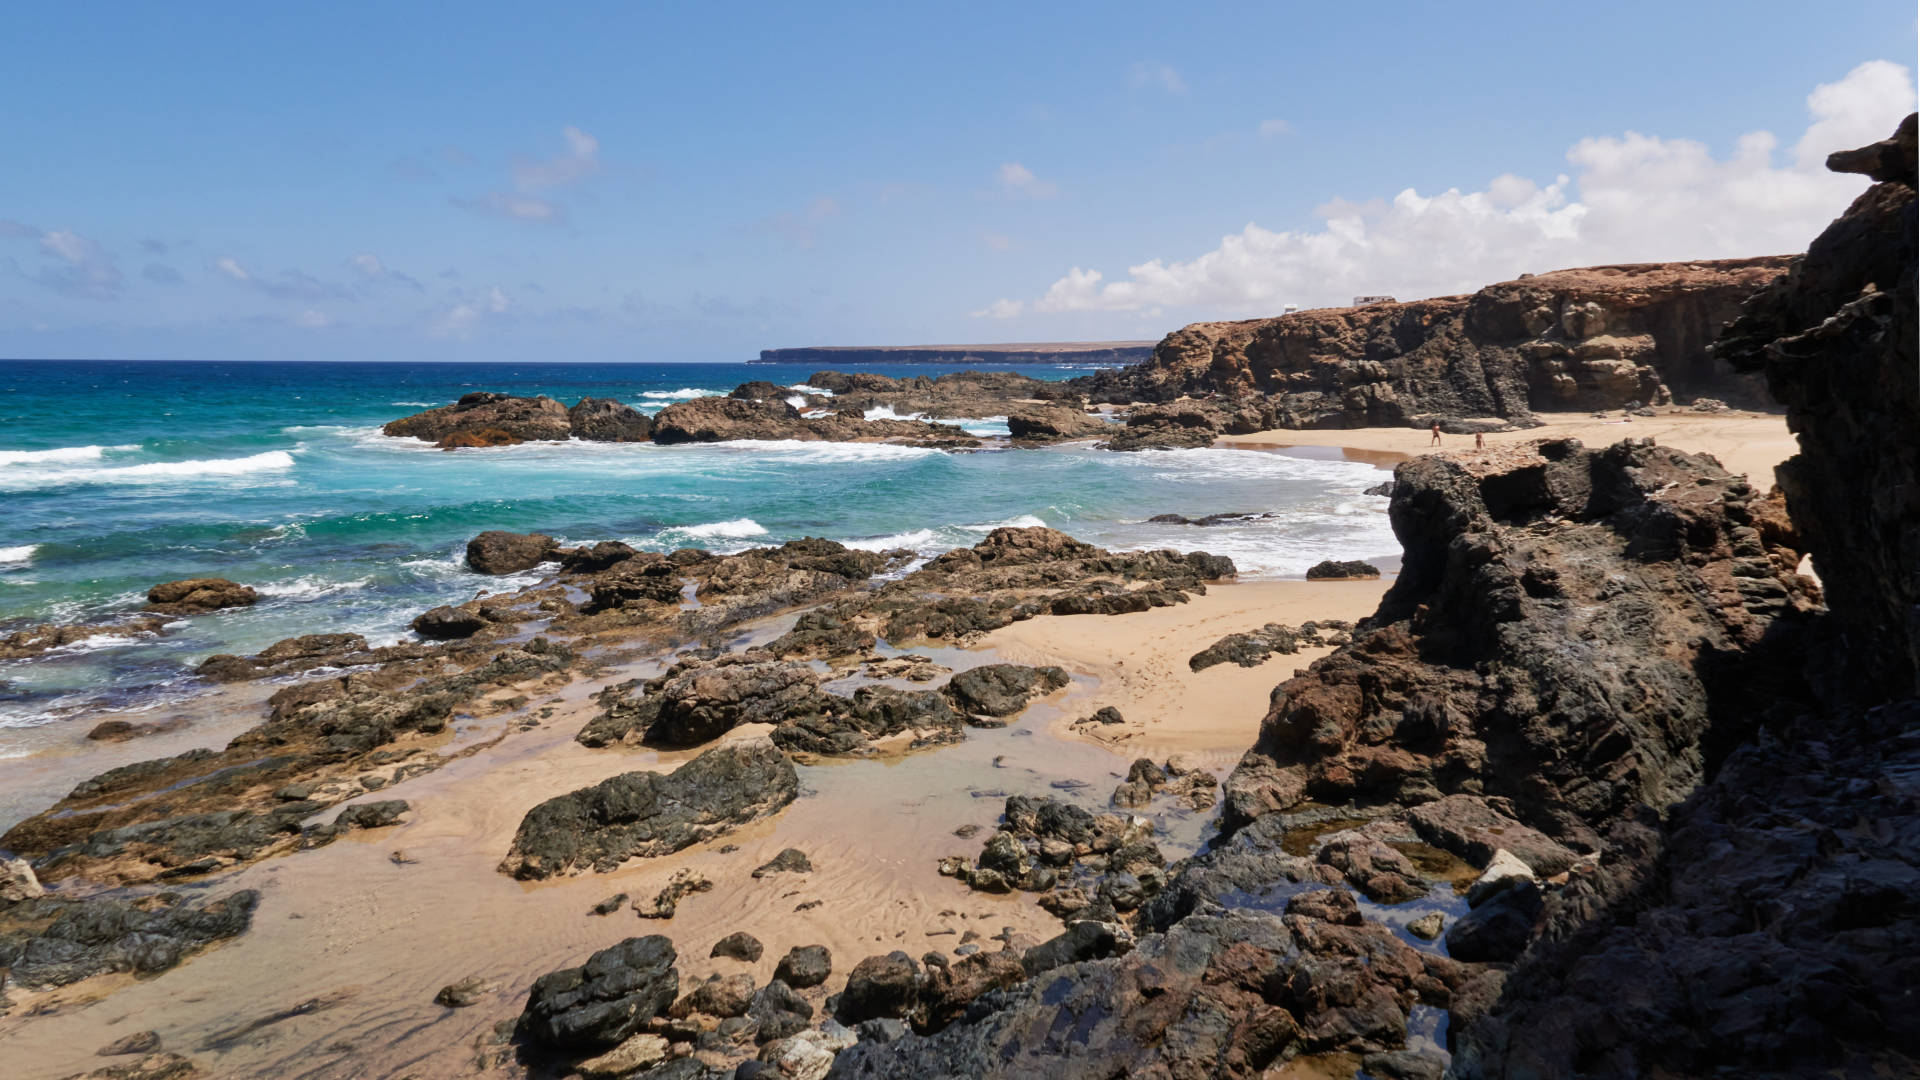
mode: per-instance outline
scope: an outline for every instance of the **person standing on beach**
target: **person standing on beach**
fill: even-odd
[[[1477,432],[1475,434],[1475,449],[1480,450],[1484,449],[1484,437],[1483,433]]]
[[[1441,430],[1439,422],[1436,421],[1432,424],[1430,445],[1441,445]]]

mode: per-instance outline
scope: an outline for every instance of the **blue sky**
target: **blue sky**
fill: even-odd
[[[780,345],[1154,338],[1184,322],[1343,302],[1355,291],[1429,296],[1558,265],[1765,253],[1800,248],[1860,185],[1818,171],[1825,151],[1885,134],[1913,105],[1914,9],[1910,3],[1757,3],[1366,5],[764,5],[13,5],[0,89],[0,356],[431,360],[730,360]]]

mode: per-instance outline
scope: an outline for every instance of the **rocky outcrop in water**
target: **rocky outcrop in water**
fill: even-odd
[[[1613,409],[1703,395],[1762,405],[1760,386],[1711,356],[1706,348],[1748,295],[1786,270],[1787,256],[1750,259],[1597,267],[1540,274],[1486,287],[1473,295],[1298,312],[1275,318],[1190,325],[1164,338],[1148,361],[1135,367],[1074,380],[1070,384],[1096,401],[1149,402],[1218,395],[1229,414],[1257,419],[1256,429],[1423,425],[1442,418],[1495,417],[1525,424],[1534,411]],[[1224,420],[1214,430],[1231,431],[1236,420]]]
[[[221,578],[194,578],[158,584],[149,590],[144,611],[158,614],[175,615],[194,615],[227,608],[249,606],[257,602],[260,596],[253,588]]]
[[[598,785],[545,801],[527,814],[500,869],[518,878],[535,879],[591,869],[607,873],[628,859],[666,855],[781,810],[798,795],[798,779],[790,761],[769,742],[750,742],[712,749],[670,773],[635,772],[618,775]]]
[[[491,392],[477,392],[464,395],[455,404],[432,409],[387,423],[382,429],[384,434],[395,437],[410,437],[437,443],[461,433],[499,432],[516,441],[555,441],[571,438],[573,431],[567,408],[559,402],[545,396],[526,398]]]
[[[645,442],[650,440],[653,423],[650,418],[625,404],[611,399],[584,397],[567,411],[569,426],[574,437],[589,441],[608,442]]]
[[[978,440],[956,427],[914,420],[865,419],[860,415],[841,413],[809,419],[783,399],[765,400],[724,397],[705,397],[675,403],[662,411],[654,420],[653,440],[665,444],[753,440],[846,441],[903,441],[916,444],[961,447],[977,446]]]
[[[0,661],[33,657],[92,638],[159,633],[168,621],[165,617],[154,616],[128,618],[92,624],[37,624],[13,631],[0,638]]]

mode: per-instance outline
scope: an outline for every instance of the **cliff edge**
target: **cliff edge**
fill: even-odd
[[[1074,381],[1093,400],[1165,402],[1190,394],[1256,402],[1274,428],[1320,428],[1415,425],[1439,418],[1500,418],[1525,424],[1534,412],[1631,408],[1706,395],[1748,406],[1766,403],[1759,379],[1736,372],[1707,348],[1748,296],[1784,274],[1791,256],[1746,259],[1591,267],[1540,274],[1488,286],[1471,295],[1297,312],[1274,318],[1192,324],[1165,337],[1143,365]]]

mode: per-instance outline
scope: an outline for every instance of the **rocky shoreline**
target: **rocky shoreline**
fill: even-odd
[[[1705,266],[1680,307],[1718,313],[1730,289],[1761,284],[1710,358],[1766,382],[1802,439],[1771,493],[1704,456],[1634,438],[1595,448],[1562,437],[1408,460],[1394,471],[1390,517],[1405,554],[1370,618],[1259,627],[1179,650],[1193,677],[1215,677],[1314,645],[1334,650],[1274,688],[1256,741],[1224,779],[1180,757],[1136,756],[1110,794],[1067,779],[1045,794],[972,787],[994,825],[968,822],[904,873],[946,878],[931,947],[878,935],[854,954],[799,940],[775,960],[757,923],[710,934],[699,905],[754,880],[766,923],[825,901],[800,886],[827,858],[796,847],[738,865],[714,861],[770,836],[842,762],[936,770],[980,739],[1011,746],[1074,689],[1064,668],[961,655],[961,647],[1035,619],[1141,615],[1193,603],[1236,569],[1220,555],[1106,551],[1051,529],[1006,527],[927,562],[813,538],[738,552],[644,552],[614,541],[567,549],[542,534],[483,533],[466,553],[476,572],[546,571],[540,583],[421,613],[418,642],[374,649],[355,634],[316,634],[203,664],[207,679],[274,685],[263,720],[226,744],[108,770],[0,836],[0,1034],[71,1019],[122,980],[197,968],[315,908],[268,883],[408,828],[441,776],[483,759],[534,776],[538,802],[489,808],[492,876],[549,919],[565,882],[647,881],[577,912],[570,925],[637,916],[641,929],[497,978],[475,973],[420,994],[468,1044],[461,1068],[502,1075],[644,1077],[1264,1076],[1291,1065],[1387,1078],[1903,1074],[1920,1060],[1905,1014],[1920,955],[1920,578],[1920,450],[1916,450],[1915,127],[1911,117],[1892,140],[1833,158],[1876,182],[1801,258]],[[1085,412],[1013,379],[893,380],[822,372],[809,412],[756,383],[644,417],[615,403],[476,395],[388,427],[456,448],[550,438],[961,440],[928,421],[864,420],[865,408],[976,409],[991,400],[1021,404],[1020,438],[1080,438]],[[1430,313],[1480,350],[1529,350],[1470,338],[1503,311],[1554,307],[1536,343],[1640,327],[1665,358],[1659,320],[1620,297],[1640,268],[1610,268],[1601,305],[1592,280],[1543,275]],[[158,1031],[118,1032],[95,1076],[187,1076],[359,992],[341,989],[164,1048]],[[1328,422],[1306,389],[1235,399],[1137,408],[1117,442],[1200,446],[1224,426]],[[152,615],[170,618],[252,601],[251,589],[219,578],[156,586]],[[390,1035],[377,1004],[335,1054],[343,1066]],[[1528,420],[1518,382],[1491,414],[1449,383],[1470,415]],[[1632,365],[1632,394],[1654,394],[1678,375],[1656,363]],[[1217,806],[1217,831],[1192,846],[1169,832]],[[394,848],[382,872],[401,894],[413,856]],[[457,892],[407,918],[458,918]],[[537,767],[514,749],[539,737],[552,749]],[[1368,565],[1331,563],[1322,577],[1364,578]],[[981,923],[1014,904],[1023,925]]]

